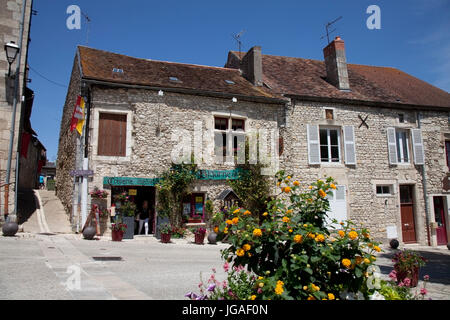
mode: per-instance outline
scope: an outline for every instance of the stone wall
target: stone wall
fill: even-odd
[[[359,106],[351,106],[335,104],[296,102],[294,107],[290,110],[286,128],[285,145],[286,160],[283,164],[285,168],[306,185],[326,176],[331,176],[337,179],[338,183],[347,187],[347,217],[370,228],[377,238],[385,239],[387,226],[396,225],[398,234],[401,239],[399,184],[409,184],[414,185],[415,219],[417,241],[422,244],[427,244],[427,237],[425,225],[425,215],[421,168],[413,163],[402,165],[389,165],[386,128],[390,127],[405,128],[417,128],[417,114],[413,111],[397,110]],[[357,164],[353,166],[343,164],[330,164],[312,165],[308,164],[307,124],[313,124],[327,126],[338,126],[349,125],[354,126],[355,131]],[[442,180],[448,171],[445,160],[443,132],[449,131],[446,112],[423,112],[422,131],[425,151],[428,188],[429,193],[442,194]],[[375,188],[376,184],[394,184],[394,191],[392,196],[382,197],[376,195]],[[334,108],[334,120],[326,120],[324,108]],[[407,123],[399,123],[398,118],[399,113],[404,114]],[[368,116],[367,123],[369,127],[361,126],[360,114],[363,119]],[[409,157],[413,157],[411,147]]]
[[[22,94],[23,76],[26,63],[26,55],[28,48],[28,42],[29,24],[31,12],[31,0],[27,1],[25,16],[23,43],[19,45],[20,39],[20,21],[22,17],[22,0],[0,0],[0,47],[2,51],[0,55],[0,160],[0,186],[4,183],[6,176],[11,130],[14,89],[14,80],[7,77],[8,67],[9,66],[4,49],[4,45],[9,42],[13,41],[20,46],[22,51],[21,62],[21,68],[18,82],[19,86],[17,97],[18,100],[15,121],[15,126],[11,166],[10,177],[10,182],[15,182],[16,154],[19,134],[21,102],[20,98]],[[14,183],[10,185],[9,200],[9,213],[12,213],[14,209],[15,187]],[[0,215],[3,216],[4,208],[4,188],[0,188]],[[11,74],[14,75],[17,67],[18,57],[11,67]]]

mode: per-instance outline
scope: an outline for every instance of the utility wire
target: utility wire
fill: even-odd
[[[66,88],[69,86],[62,84],[58,83],[46,77],[34,69],[30,66],[28,64],[29,69],[30,69],[34,72],[39,76],[44,79],[53,84],[64,88]]]

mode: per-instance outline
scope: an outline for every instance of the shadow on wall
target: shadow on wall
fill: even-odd
[[[32,189],[19,189],[18,196],[17,195],[18,201],[17,207],[18,205],[17,223],[20,225],[26,222],[32,215],[38,207],[38,202],[36,198]]]
[[[430,277],[429,283],[436,283],[450,285],[450,250],[444,251],[442,253],[438,252],[423,251],[417,250],[412,250],[419,254],[427,260],[426,265],[420,269],[419,280],[422,280],[424,275],[429,275]],[[386,258],[391,261],[396,251],[395,250],[391,250],[380,255],[380,257]],[[384,266],[380,266],[381,272],[384,274],[388,274],[392,271],[393,267]]]

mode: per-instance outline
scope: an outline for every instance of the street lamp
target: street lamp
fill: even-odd
[[[4,48],[6,52],[7,60],[9,64],[8,77],[10,76],[11,70],[11,66],[12,64],[15,60],[20,49],[18,45],[14,44],[16,43],[12,41],[6,44],[5,44]]]

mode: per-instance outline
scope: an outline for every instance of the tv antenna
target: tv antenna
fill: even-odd
[[[81,10],[81,13],[86,20],[87,24],[86,42],[86,45],[88,45],[89,38],[90,26],[91,19],[83,12]]]
[[[236,41],[238,45],[239,57],[241,56],[241,51],[242,41],[240,40],[242,35],[244,34],[245,30],[242,30],[237,34],[232,35],[232,36]]]
[[[335,31],[336,31],[336,28],[330,31],[329,29],[331,25],[332,25],[342,18],[342,16],[341,16],[336,19],[330,22],[329,22],[325,25],[326,31],[326,36],[329,44],[330,42],[329,35]],[[325,38],[325,35],[320,38],[321,39]]]

